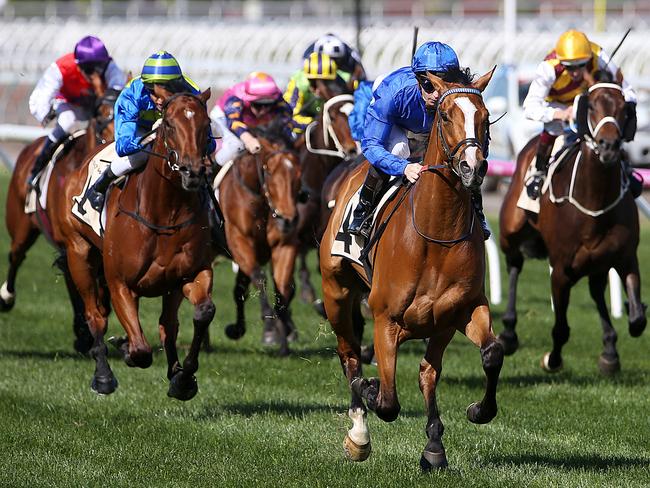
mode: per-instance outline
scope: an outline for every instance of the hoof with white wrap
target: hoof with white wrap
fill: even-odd
[[[9,291],[7,286],[7,282],[4,282],[0,288],[0,311],[8,311],[12,309],[15,303],[16,294]]]
[[[346,457],[351,460],[357,462],[365,461],[370,456],[371,450],[371,445],[367,422],[367,413],[360,408],[354,410],[350,409],[348,414],[353,422],[353,427],[348,431],[343,444]]]

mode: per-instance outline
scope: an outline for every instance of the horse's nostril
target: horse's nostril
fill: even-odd
[[[470,174],[472,173],[472,169],[468,163],[464,160],[462,160],[459,165],[459,166],[461,173],[466,174],[464,175]]]
[[[487,160],[482,160],[479,167],[478,174],[481,178],[485,177],[485,176],[487,173],[488,168],[488,164]]]

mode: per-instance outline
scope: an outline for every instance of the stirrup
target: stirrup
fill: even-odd
[[[84,196],[85,199],[88,200],[92,208],[98,212],[101,212],[104,206],[105,194],[95,189],[93,184],[93,186],[89,187]]]
[[[529,198],[535,200],[540,197],[542,188],[545,180],[546,174],[540,171],[538,171],[533,174],[531,179],[526,184],[526,190]]]
[[[372,219],[370,214],[363,219],[360,225],[354,227],[350,226],[348,230],[350,234],[362,237],[367,240],[370,236],[370,232],[372,227]]]

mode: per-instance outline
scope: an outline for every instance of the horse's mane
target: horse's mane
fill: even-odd
[[[287,121],[279,116],[266,124],[249,129],[255,136],[264,138],[271,142],[281,142],[285,147],[289,148],[293,146],[293,142],[289,139],[288,134]]]
[[[192,93],[188,92],[179,92],[175,93],[166,100],[165,101],[162,106],[162,111],[164,112],[170,103],[174,100],[183,96],[189,97],[197,100],[201,105],[206,106],[206,104],[196,95]]]
[[[447,83],[456,83],[461,84],[466,86],[471,85],[475,77],[475,75],[471,73],[470,68],[453,68],[445,72],[437,73],[433,73]]]
[[[597,70],[594,74],[593,76],[594,80],[598,83],[615,83],[614,77],[613,77],[612,73],[608,70]]]

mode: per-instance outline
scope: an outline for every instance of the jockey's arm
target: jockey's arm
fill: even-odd
[[[561,119],[566,120],[562,110],[552,106],[548,103],[546,99],[555,81],[555,75],[553,67],[549,63],[543,62],[538,65],[535,78],[531,84],[527,95],[523,103],[524,114],[528,119],[545,123],[550,122],[555,119]]]
[[[364,155],[372,165],[376,167],[385,173],[394,176],[403,175],[408,162],[404,159],[392,154],[386,148],[393,126],[390,115],[393,109],[392,98],[380,98],[370,105],[365,122],[364,136],[361,143],[362,151]]]
[[[115,145],[117,154],[121,157],[136,153],[142,149],[137,134],[139,115],[139,101],[136,97],[135,84],[131,84],[129,88],[125,90],[119,95],[115,105]]]
[[[234,96],[229,98],[224,105],[224,111],[226,118],[228,129],[236,135],[236,136],[241,138],[242,134],[248,133],[248,126],[243,120],[243,108],[244,108],[242,100]]]
[[[618,67],[610,58],[608,54],[601,49],[598,59],[599,68],[604,69],[606,68],[610,73],[615,81],[620,82],[626,102],[637,103],[637,97],[635,91],[623,77],[621,70]]]
[[[61,88],[63,83],[63,77],[56,63],[52,63],[46,70],[42,77],[40,78],[29,99],[29,105],[30,111],[39,123],[43,124],[47,116],[50,111],[52,102]]]
[[[112,59],[107,66],[104,76],[106,86],[110,89],[118,90],[122,90],[126,84],[127,80],[127,76],[117,65]]]

